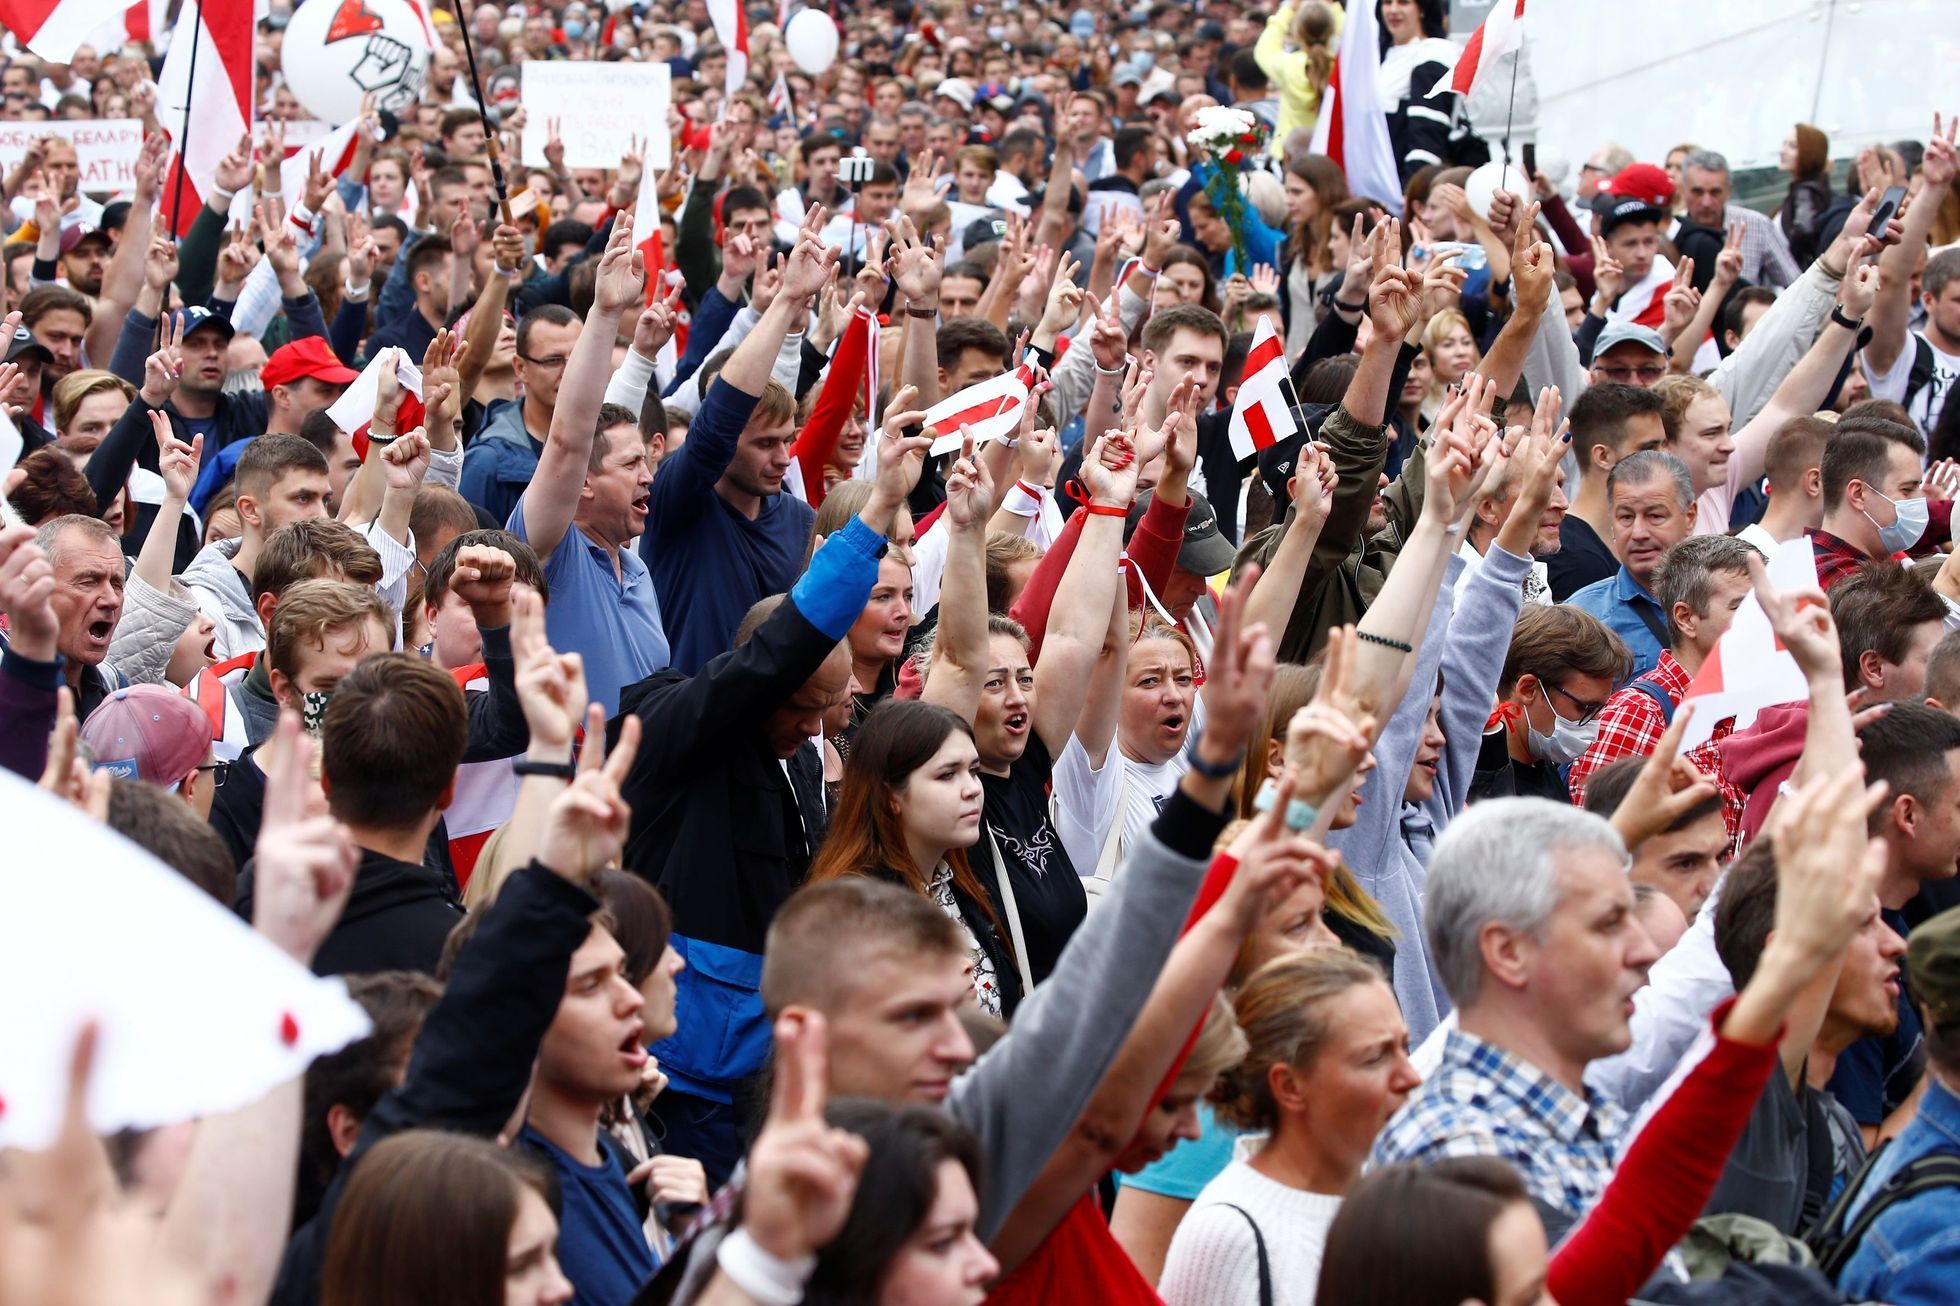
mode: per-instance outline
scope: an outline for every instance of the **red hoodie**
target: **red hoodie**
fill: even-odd
[[[1808,718],[1808,701],[1765,707],[1749,727],[1737,731],[1715,745],[1723,773],[1733,790],[1745,796],[1741,811],[1738,847],[1755,838],[1776,798],[1778,786],[1792,774],[1803,750]]]

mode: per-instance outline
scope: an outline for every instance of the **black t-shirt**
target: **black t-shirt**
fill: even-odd
[[[983,775],[983,826],[980,844],[970,852],[971,865],[1006,923],[1007,915],[987,837],[991,832],[1006,868],[1025,939],[1031,975],[1038,984],[1050,974],[1067,942],[1086,915],[1086,893],[1049,815],[1048,789],[1053,762],[1040,737],[1031,731],[1027,749],[1006,776]]]
[[[1582,587],[1616,575],[1620,564],[1590,524],[1569,512],[1560,523],[1560,550],[1546,559],[1548,581],[1553,602],[1563,603]]]

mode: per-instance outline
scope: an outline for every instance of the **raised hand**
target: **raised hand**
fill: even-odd
[[[1114,430],[1106,432],[1090,445],[1082,461],[1079,475],[1093,502],[1098,505],[1127,508],[1135,497],[1138,476],[1144,461],[1122,433]]]
[[[1839,288],[1839,302],[1845,315],[1855,320],[1862,320],[1872,308],[1880,283],[1879,269],[1876,262],[1861,252],[1853,255]]]
[[[458,362],[462,348],[461,338],[446,327],[438,330],[425,352],[422,362],[423,395],[426,417],[431,426],[441,425],[446,428],[453,425],[459,416],[463,400]]]
[[[520,583],[513,585],[511,635],[516,684],[521,708],[529,729],[531,754],[543,760],[546,753],[553,760],[568,760],[588,704],[586,682],[580,653],[558,653],[550,646],[545,630],[543,601],[531,587]]]
[[[285,221],[279,205],[268,199],[255,207],[255,218],[267,259],[278,278],[282,294],[292,299],[304,295],[305,286],[300,274],[301,257],[294,228]]]
[[[646,278],[643,251],[633,248],[632,235],[633,223],[632,212],[628,208],[617,215],[600,263],[595,283],[595,310],[615,318],[629,308],[643,303]]]
[[[397,346],[383,351],[389,361],[378,370],[375,408],[371,421],[371,430],[384,436],[394,434],[402,400],[402,391],[398,375],[398,367],[405,355]]]
[[[1689,759],[1679,755],[1680,741],[1695,710],[1693,701],[1684,701],[1643,765],[1624,801],[1610,819],[1630,852],[1651,838],[1663,833],[1676,821],[1717,794],[1717,787]]]
[[[1276,670],[1275,644],[1263,624],[1243,627],[1245,599],[1256,582],[1261,568],[1250,564],[1218,600],[1218,620],[1214,628],[1214,646],[1206,667],[1207,678],[1201,692],[1206,710],[1206,724],[1196,747],[1199,754],[1208,764],[1221,765],[1243,757],[1253,735],[1263,721],[1267,696]]]
[[[0,613],[7,617],[11,646],[19,655],[50,662],[56,657],[59,623],[52,606],[55,583],[51,560],[35,542],[35,529],[21,523],[0,527]]]
[[[1867,821],[1889,794],[1886,782],[1865,786],[1863,764],[1855,762],[1839,774],[1814,776],[1797,791],[1781,796],[1770,811],[1769,830],[1777,850],[1777,899],[1771,945],[1789,949],[1800,964],[1817,970],[1834,965],[1879,906],[1878,890],[1887,862],[1885,841],[1869,835]]]
[[[1925,153],[1921,166],[1923,181],[1928,188],[1939,189],[1951,187],[1960,168],[1960,144],[1956,144],[1956,133],[1960,131],[1960,115],[1944,117],[1937,111],[1934,116],[1932,133],[1926,143]]]
[[[1461,300],[1461,291],[1469,272],[1458,265],[1462,251],[1453,249],[1440,253],[1428,261],[1421,278],[1421,307],[1416,324],[1412,323],[1411,330],[1419,331],[1421,326],[1441,312],[1458,307]]]
[[[1603,317],[1620,295],[1624,284],[1624,268],[1609,252],[1603,238],[1593,236],[1593,276],[1596,290],[1594,313]]]
[[[654,360],[675,332],[682,287],[677,285],[670,288],[666,296],[658,296],[642,310],[635,322],[632,349],[644,359]]]
[[[1288,824],[1298,785],[1298,773],[1289,765],[1274,784],[1271,803],[1240,832],[1229,848],[1239,865],[1220,898],[1218,908],[1248,933],[1265,913],[1286,899],[1308,879],[1322,880],[1339,866],[1339,857]]]
[[[310,966],[316,951],[338,922],[352,887],[360,855],[348,829],[325,812],[313,810],[312,760],[316,741],[303,733],[298,714],[282,709],[272,739],[258,757],[265,773],[264,809],[254,849],[255,883],[253,926],[303,966]]]
[[[575,779],[552,803],[539,844],[538,861],[562,877],[575,882],[588,882],[604,869],[618,864],[630,825],[631,809],[620,791],[640,744],[641,724],[637,714],[625,714],[616,746],[601,760],[601,747],[604,737],[604,712],[594,703],[586,716],[588,731]]]
[[[1275,268],[1267,264],[1254,265],[1250,279],[1250,286],[1256,294],[1278,296],[1282,282]]]
[[[820,235],[829,215],[823,205],[812,205],[801,226],[795,246],[784,266],[782,294],[789,296],[792,302],[800,305],[812,299],[830,276],[840,257],[840,250],[824,245]]]
[[[1299,795],[1317,807],[1324,806],[1346,785],[1371,749],[1378,726],[1376,717],[1359,698],[1356,683],[1359,643],[1352,625],[1330,629],[1321,678],[1314,697],[1289,720],[1285,740],[1286,766],[1297,776]]]
[[[244,224],[234,224],[224,245],[220,248],[217,266],[216,281],[219,286],[240,287],[263,256],[255,243],[251,240]]]
[[[219,189],[234,194],[250,186],[253,180],[253,147],[249,132],[240,137],[236,145],[220,159],[214,171],[213,180]]]
[[[1142,261],[1147,268],[1158,271],[1162,270],[1171,251],[1178,242],[1181,232],[1181,225],[1170,210],[1171,194],[1167,191],[1160,195],[1150,217],[1146,222]]]
[[[944,240],[935,239],[930,245],[923,241],[912,219],[903,213],[887,220],[885,227],[888,239],[886,255],[888,265],[887,272],[909,304],[919,307],[936,307],[940,282],[944,265]]]
[[[1960,495],[1960,464],[1951,458],[1944,458],[1929,464],[1922,483],[1924,496],[1933,501],[1951,500]]]
[[[1364,215],[1356,214],[1352,220],[1348,259],[1337,298],[1351,304],[1366,304],[1366,288],[1372,278],[1377,240],[1376,232],[1363,233]]]
[[[1709,293],[1716,293],[1718,289],[1724,291],[1740,279],[1743,268],[1742,246],[1746,228],[1740,220],[1728,224],[1723,249],[1717,257]]]
[[[153,408],[149,414],[158,450],[159,472],[165,484],[165,501],[181,506],[187,503],[197,475],[203,442],[202,434],[195,435],[192,442],[187,445],[175,437],[168,413]]]
[[[1676,266],[1674,279],[1663,299],[1664,317],[1660,333],[1665,341],[1673,342],[1692,321],[1703,297],[1691,283],[1694,270],[1694,260],[1684,256]]]
[[[1338,487],[1338,477],[1333,461],[1323,446],[1312,443],[1302,445],[1294,475],[1289,481],[1289,492],[1297,514],[1318,525],[1323,525],[1331,512],[1334,494]]]
[[[159,193],[161,180],[170,154],[170,137],[162,132],[152,132],[146,135],[134,167],[135,195],[137,202],[147,206],[154,205]]]
[[[1390,255],[1391,263],[1377,270],[1369,291],[1369,316],[1379,340],[1392,343],[1401,341],[1413,326],[1421,310],[1421,289],[1416,274],[1398,265],[1400,255]]]
[[[1060,256],[1056,270],[1036,332],[1037,337],[1050,338],[1058,335],[1079,319],[1086,291],[1075,283],[1074,278],[1080,267],[1079,261],[1065,251]]]
[[[1841,682],[1842,658],[1837,630],[1828,603],[1820,589],[1803,587],[1781,592],[1772,587],[1763,559],[1751,555],[1748,564],[1756,598],[1765,613],[1778,640],[1787,647],[1810,683]]]
[[[961,455],[949,469],[946,480],[946,510],[951,526],[960,531],[985,530],[993,509],[993,490],[991,479],[983,462],[975,458],[975,443],[970,429],[962,427],[963,442]]]
[[[1123,328],[1117,306],[1119,291],[1113,288],[1108,297],[1099,303],[1089,327],[1088,342],[1097,366],[1107,373],[1123,366],[1128,356],[1128,334]],[[1135,411],[1126,405],[1125,412]]]
[[[312,150],[307,154],[307,174],[303,186],[303,202],[308,211],[317,214],[335,189],[335,181],[332,173],[322,166],[322,150]]]
[[[158,349],[146,358],[144,380],[140,393],[141,398],[153,408],[162,408],[173,395],[182,371],[181,347],[183,334],[181,318],[171,314],[161,323],[161,341]]]
[[[458,551],[450,584],[451,591],[470,607],[479,627],[495,629],[510,625],[513,615],[513,589],[516,579],[516,562],[510,553],[494,545],[466,545]]]
[[[395,438],[384,445],[380,455],[384,466],[387,489],[412,493],[420,487],[429,467],[431,447],[424,428],[417,428]]]
[[[776,1051],[771,1103],[767,1117],[748,1155],[742,1227],[759,1248],[778,1259],[792,1261],[812,1256],[839,1234],[849,1214],[869,1148],[861,1137],[825,1123],[824,1110],[827,1088],[827,1025],[821,1013],[800,1011],[778,1017],[775,1026]]]
[[[1541,206],[1535,201],[1526,207],[1517,228],[1517,235],[1512,247],[1512,266],[1513,288],[1518,312],[1526,314],[1528,320],[1541,316],[1551,301],[1556,273],[1555,256],[1550,243],[1539,238],[1536,227]]]

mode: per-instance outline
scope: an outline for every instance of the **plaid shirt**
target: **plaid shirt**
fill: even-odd
[[[1794,284],[1802,274],[1776,221],[1759,211],[1744,205],[1730,203],[1725,210],[1726,222],[1740,222],[1743,227],[1740,249],[1743,265],[1742,276],[1752,283],[1769,285],[1778,289]]]
[[[1827,592],[1837,584],[1871,559],[1865,552],[1840,538],[1820,529],[1809,531],[1813,547],[1820,588]]]
[[[1735,727],[1731,717],[1711,739],[1687,751],[1685,757],[1715,783],[1722,800],[1723,816],[1730,839],[1726,855],[1730,860],[1739,854],[1744,808],[1748,795],[1727,778],[1718,745]]]
[[[1575,805],[1583,806],[1586,787],[1591,775],[1622,757],[1652,755],[1667,727],[1658,702],[1648,693],[1628,686],[1611,695],[1602,711],[1596,741],[1571,769],[1567,779]],[[1693,679],[1670,652],[1663,651],[1656,668],[1635,680],[1653,683],[1662,689],[1678,708]],[[1733,716],[1717,724],[1708,746],[1730,735],[1735,728]],[[1719,773],[1705,765],[1701,768],[1721,784]],[[1731,821],[1730,834],[1733,840],[1737,826]],[[1733,820],[1739,821],[1741,807],[1737,806]]]
[[[1459,1029],[1449,1031],[1437,1069],[1394,1116],[1376,1142],[1370,1164],[1380,1166],[1408,1160],[1429,1161],[1450,1156],[1496,1156],[1518,1169],[1532,1198],[1576,1221],[1594,1205],[1613,1172],[1614,1147],[1625,1132],[1629,1117],[1616,1105],[1587,1088],[1584,1098],[1505,1051]]]

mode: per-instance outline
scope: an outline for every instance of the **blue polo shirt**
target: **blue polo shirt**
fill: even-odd
[[[610,552],[572,524],[542,570],[550,591],[545,613],[549,641],[558,652],[577,652],[582,656],[589,698],[603,705],[608,716],[617,715],[621,689],[669,665],[670,651],[653,582],[645,563],[631,547],[620,550],[617,575]],[[523,497],[510,515],[508,529],[528,544]]]
[[[1635,658],[1631,678],[1636,678],[1655,668],[1664,646],[1662,636],[1666,629],[1665,615],[1656,599],[1640,586],[1622,565],[1613,576],[1586,586],[1574,592],[1565,602],[1595,616],[1626,643]]]

